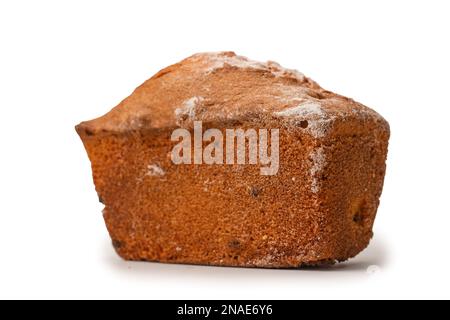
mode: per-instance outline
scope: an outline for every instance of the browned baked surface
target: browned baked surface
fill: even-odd
[[[103,117],[79,124],[76,128],[91,160],[96,189],[105,206],[104,217],[116,251],[124,259],[234,266],[265,267],[294,267],[343,261],[356,255],[368,245],[383,183],[389,135],[389,124],[374,111],[352,100],[325,90],[298,72],[285,69],[272,62],[262,64],[226,52],[220,53],[198,54],[162,70],[135,90],[132,95]],[[170,138],[174,129],[181,127],[192,130],[194,120],[202,121],[204,128],[217,128],[223,130],[230,128],[280,128],[280,167],[277,175],[263,176],[256,165],[175,165],[169,156],[174,145]]]

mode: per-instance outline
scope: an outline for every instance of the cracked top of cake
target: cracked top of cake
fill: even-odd
[[[301,125],[301,121],[309,121],[308,131],[315,137],[319,138],[325,135],[329,126],[338,118],[353,116],[376,119],[385,122],[376,112],[352,100],[321,88],[317,83],[295,70],[284,68],[278,64],[270,61],[264,63],[250,60],[231,52],[218,52],[216,53],[199,53],[160,71],[140,86],[117,106],[102,117],[80,124],[92,132],[103,131],[126,131],[147,128],[156,128],[190,127],[194,121],[213,122],[259,119],[276,119],[294,125]]]

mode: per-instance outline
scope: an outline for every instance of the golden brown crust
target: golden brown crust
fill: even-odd
[[[288,112],[295,113],[295,108],[300,105],[311,104],[320,106],[324,118],[345,117],[355,113],[368,114],[372,117],[380,117],[378,114],[352,100],[323,89],[315,82],[296,71],[283,68],[274,62],[260,63],[238,56],[231,52],[196,54],[176,64],[162,70],[141,85],[128,97],[106,115],[97,119],[81,124],[92,131],[124,131],[145,128],[172,128],[182,124],[189,125],[194,119],[206,122],[239,120],[256,116],[270,118]]]
[[[104,117],[79,124],[77,129],[91,160],[96,189],[105,205],[104,217],[116,250],[124,259],[216,265],[260,267],[295,267],[343,261],[356,255],[368,245],[383,183],[389,131],[388,123],[374,111],[352,100],[325,90],[296,71],[285,69],[272,62],[262,64],[226,52],[209,54],[198,54],[160,71]],[[191,130],[194,119],[203,121],[205,128],[280,128],[280,170],[276,176],[260,176],[258,166],[234,165],[174,165],[168,156],[173,146],[169,136],[174,128],[183,127]]]

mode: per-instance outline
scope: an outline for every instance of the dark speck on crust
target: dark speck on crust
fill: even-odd
[[[124,245],[123,242],[116,240],[113,239],[112,242],[113,247],[117,250],[121,249],[123,246]]]
[[[257,197],[261,194],[262,190],[260,188],[253,186],[250,189],[250,194],[251,196],[256,198]]]
[[[235,239],[234,239],[232,240],[228,243],[228,246],[233,249],[239,249],[241,245],[239,240]]]

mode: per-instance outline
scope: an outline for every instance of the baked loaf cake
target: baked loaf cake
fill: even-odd
[[[103,215],[115,250],[123,259],[228,266],[285,268],[327,264],[347,260],[366,248],[373,234],[372,229],[383,185],[390,127],[379,114],[357,102],[323,89],[316,83],[297,71],[283,68],[275,62],[260,63],[228,52],[196,54],[159,72],[140,86],[126,99],[104,116],[75,126],[92,164],[94,182],[101,202],[105,205]],[[277,166],[264,172],[262,163],[203,163],[201,155],[190,162],[178,163],[174,160],[174,148],[181,140],[174,141],[173,134],[180,128],[191,134],[189,151],[196,147],[206,148],[208,141],[195,142],[194,128],[200,124],[202,132],[213,128],[225,135],[229,129],[255,130],[268,129],[267,150],[273,153],[278,143],[279,159]],[[250,138],[243,151],[250,152]],[[277,137],[273,129],[278,129],[278,142],[269,138]]]

